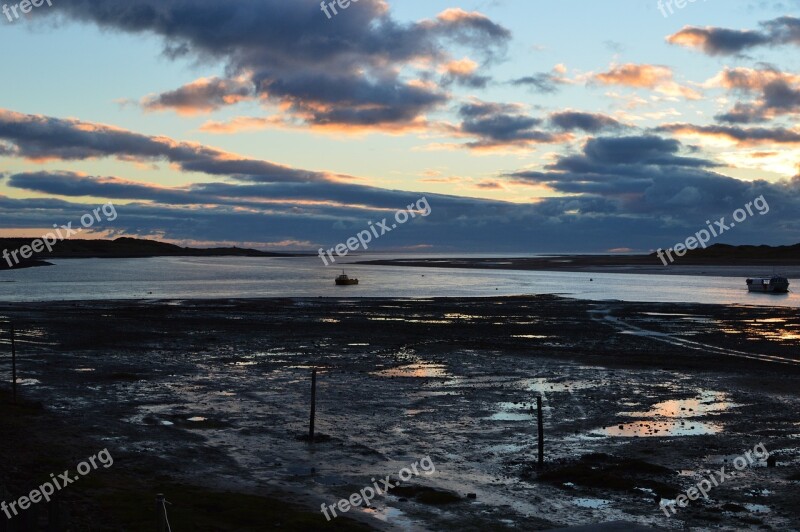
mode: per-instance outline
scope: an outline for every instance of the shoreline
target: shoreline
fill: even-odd
[[[544,258],[506,258],[476,259],[472,258],[434,259],[385,259],[357,261],[350,264],[363,265],[392,266],[415,268],[468,269],[487,270],[534,271],[654,275],[741,277],[750,277],[769,276],[774,267],[776,273],[792,278],[800,278],[800,264],[788,264],[776,267],[771,264],[745,264],[735,265],[715,263],[697,264],[675,264],[669,265],[635,262],[628,263],[613,261],[597,260],[593,258],[561,256]]]

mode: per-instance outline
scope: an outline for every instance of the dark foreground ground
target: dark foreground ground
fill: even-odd
[[[800,319],[794,309],[575,301],[547,296],[468,300],[301,300],[109,302],[1,305],[0,317],[14,320],[18,330],[19,406],[11,406],[8,394],[0,395],[0,495],[8,503],[105,448],[115,464],[95,470],[60,491],[58,507],[40,503],[10,522],[19,531],[47,521],[48,511],[74,530],[155,530],[155,493],[165,493],[173,530],[353,529],[460,530],[538,529],[619,520],[665,529],[800,530]],[[370,485],[428,457],[436,471],[421,472],[384,495],[327,523],[319,510]],[[657,502],[671,500],[725,465],[728,479],[668,519]],[[536,469],[535,417],[529,408],[537,395],[543,397],[546,449],[544,470]],[[319,367],[316,444],[302,440],[307,431],[311,367]],[[731,476],[733,460],[761,443],[778,460],[775,468],[759,460]],[[4,358],[0,373],[7,383],[10,369]],[[0,529],[9,524],[0,513]]]

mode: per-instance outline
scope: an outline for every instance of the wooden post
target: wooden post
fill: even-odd
[[[315,417],[316,395],[316,386],[317,370],[313,368],[312,372],[311,391],[311,401],[310,420],[309,435],[309,439],[313,444],[315,433]]]
[[[11,337],[12,363],[12,391],[13,401],[16,405],[17,395],[17,384],[16,361],[15,338],[15,331],[13,323],[11,323],[10,331]]]
[[[544,459],[544,438],[543,425],[542,402],[541,396],[537,396],[537,409],[538,431],[538,465],[539,469],[543,469]]]
[[[165,498],[163,494],[159,493],[156,497],[157,525],[157,532],[166,532],[167,530],[166,524],[165,505]]]

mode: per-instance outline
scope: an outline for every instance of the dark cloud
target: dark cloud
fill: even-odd
[[[800,114],[800,76],[789,73],[782,72],[771,66],[765,66],[758,69],[742,68],[726,69],[718,76],[720,85],[736,93],[743,95],[758,94],[757,99],[750,101],[741,101],[736,103],[732,109],[715,117],[717,121],[736,124],[746,124],[766,122],[780,116]]]
[[[760,23],[761,30],[738,30],[715,27],[686,27],[674,34],[666,38],[668,43],[699,49],[709,55],[736,55],[755,47],[761,46],[800,45],[800,19],[789,16],[784,16],[773,20]]]
[[[680,155],[682,146],[677,140],[648,135],[615,138],[611,137],[594,138],[586,141],[581,154],[561,156],[557,161],[546,166],[544,171],[524,171],[508,174],[511,179],[523,182],[546,185],[556,191],[571,194],[589,194],[624,203],[624,209],[637,211],[648,207],[645,195],[669,186],[678,187],[667,201],[673,201],[686,186],[680,183],[706,182],[731,179],[712,173],[708,169],[717,166],[712,161]],[[607,208],[611,203],[602,203]]]
[[[528,88],[535,92],[543,94],[556,93],[560,87],[565,82],[559,77],[551,73],[538,73],[536,74],[515,79],[510,82],[513,86],[523,86]]]
[[[124,160],[153,161],[168,161],[178,165],[182,170],[227,176],[250,181],[322,181],[328,179],[324,174],[295,169],[266,161],[244,158],[210,147],[194,143],[180,142],[164,137],[152,137],[105,125],[79,121],[18,113],[0,109],[0,138],[14,146],[16,155],[30,159],[82,160],[91,158],[114,157]]]
[[[618,121],[606,115],[583,112],[569,111],[564,111],[551,114],[549,118],[550,122],[556,127],[564,131],[582,130],[588,133],[597,133],[606,130],[617,130],[623,126]]]
[[[193,114],[214,111],[226,105],[230,105],[254,97],[254,87],[248,82],[240,82],[215,78],[209,79],[200,79],[173,91],[166,92],[155,96],[146,98],[142,101],[142,105],[146,110],[157,111],[172,109],[182,114]]]
[[[465,145],[472,149],[486,149],[498,147],[524,147],[532,144],[561,142],[565,137],[540,129],[536,128],[542,124],[542,120],[525,114],[519,105],[484,102],[472,102],[461,106],[458,111],[462,121],[457,131],[463,135],[476,137],[479,139]]]
[[[481,183],[493,187],[512,181],[549,186],[562,194],[531,205],[424,193],[432,208],[430,216],[407,224],[378,241],[372,249],[395,249],[427,244],[441,250],[518,251],[534,248],[552,251],[604,251],[618,246],[645,250],[674,243],[702,228],[705,219],[726,215],[762,194],[769,201],[768,232],[758,215],[726,237],[725,242],[784,243],[800,235],[795,213],[800,206],[800,178],[780,183],[741,181],[709,171],[715,163],[681,154],[687,149],[674,140],[646,136],[592,139],[585,144],[582,154],[562,157],[540,172],[527,170],[506,176],[506,181]],[[364,229],[369,221],[378,221],[418,200],[423,193],[389,190],[338,183],[202,183],[174,189],[112,177],[86,176],[71,172],[13,174],[7,181],[14,188],[74,198],[89,197],[113,201],[120,216],[114,222],[97,227],[120,234],[214,243],[262,243],[291,242],[294,249],[328,248]],[[46,228],[75,219],[97,204],[78,201],[72,203],[54,199],[13,199],[0,196],[0,219],[4,228]]]
[[[468,73],[450,72],[442,78],[442,84],[446,86],[454,83],[458,85],[474,89],[485,88],[491,81],[491,77],[478,75],[473,73]]]
[[[747,128],[734,126],[722,126],[718,125],[704,126],[689,124],[667,124],[656,128],[656,131],[675,133],[681,135],[694,135],[702,137],[717,138],[733,141],[742,146],[751,146],[763,144],[800,144],[800,132],[781,127],[772,128],[760,127]]]
[[[800,179],[771,183],[761,180],[743,181],[714,172],[715,163],[703,159],[681,156],[680,151],[687,149],[675,140],[649,136],[593,139],[586,143],[581,154],[564,156],[541,171],[523,170],[505,176],[513,182],[547,186],[567,196],[552,198],[537,206],[540,213],[559,220],[572,230],[575,219],[592,220],[605,231],[620,230],[629,235],[619,241],[635,242],[642,237],[650,237],[646,248],[667,247],[683,240],[705,226],[705,220],[716,220],[723,216],[730,220],[733,212],[763,195],[769,206],[769,213],[748,218],[747,224],[737,224],[736,231],[725,235],[721,240],[727,243],[764,243],[766,239],[776,244],[799,240],[800,228],[796,218],[796,209],[800,207]],[[596,236],[608,242],[608,236]],[[591,234],[595,229],[586,228]]]
[[[190,56],[197,60],[212,62],[225,61],[230,79],[245,79],[255,87],[256,94],[287,106],[296,117],[313,125],[358,128],[407,124],[447,101],[447,94],[434,84],[419,85],[412,79],[435,74],[437,66],[451,61],[448,45],[470,47],[489,61],[503,50],[510,37],[509,31],[480,14],[450,8],[432,19],[406,24],[395,22],[383,0],[361,0],[331,20],[321,11],[319,0],[241,0],[225,2],[213,0],[76,0],[62,4],[59,14],[76,20],[94,23],[102,28],[157,35],[164,39],[167,54],[172,57]],[[153,98],[154,105],[186,104],[190,100],[205,106],[225,103],[218,95],[231,93],[225,86],[221,92],[208,87],[210,94],[198,95],[187,86]],[[414,74],[401,72],[408,69],[419,69],[424,62],[431,70]],[[470,83],[481,85],[481,78],[471,78]]]
[[[338,183],[279,183],[235,184],[218,182],[193,184],[189,186],[172,188],[137,182],[111,176],[102,177],[63,172],[30,172],[14,174],[8,180],[8,186],[34,192],[70,197],[95,197],[129,200],[151,201],[164,205],[214,205],[227,208],[240,207],[265,213],[281,211],[314,215],[334,215],[338,217],[358,217],[359,212],[370,212],[376,215],[386,209],[403,208],[420,198],[420,193]],[[425,194],[429,199],[434,200],[442,207],[460,207],[474,200],[438,194]]]

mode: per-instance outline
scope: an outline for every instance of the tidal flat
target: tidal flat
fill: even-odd
[[[9,443],[0,447],[0,489],[19,497],[42,483],[49,473],[74,467],[81,457],[107,447],[116,465],[69,487],[62,497],[73,521],[93,530],[122,530],[150,526],[153,496],[162,491],[168,499],[171,525],[177,530],[259,530],[276,527],[301,530],[323,527],[411,530],[545,529],[608,521],[629,521],[656,528],[800,529],[800,317],[793,308],[579,301],[549,295],[504,298],[366,299],[151,300],[2,304],[0,316],[16,325],[20,406],[12,407],[4,394],[0,423]],[[777,460],[774,468],[759,460],[667,519],[658,503],[675,497],[761,442]],[[432,459],[436,472],[412,477],[404,486],[327,523],[319,505],[332,504],[425,457]],[[544,469],[537,469],[536,396],[542,397],[545,440]],[[307,442],[312,367],[317,369],[316,442]],[[228,521],[203,521],[200,516],[217,510],[233,514]],[[4,392],[11,388],[5,342],[2,370]]]

